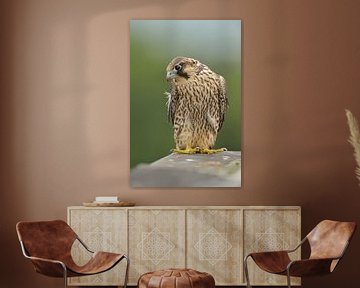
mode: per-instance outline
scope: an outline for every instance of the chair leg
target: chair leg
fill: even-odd
[[[124,284],[123,288],[127,288],[127,284],[128,280],[129,269],[130,259],[126,256],[123,257],[126,259],[126,270],[125,275]]]
[[[249,277],[248,269],[247,260],[250,255],[247,255],[244,259],[244,270],[245,276],[247,287],[247,288],[251,288]]]
[[[67,282],[67,270],[65,265],[63,264],[62,263],[63,270],[64,268],[64,274],[63,272],[64,278],[64,287],[67,288],[68,287]]]
[[[291,288],[291,281],[289,269],[287,269],[287,280],[288,288]]]

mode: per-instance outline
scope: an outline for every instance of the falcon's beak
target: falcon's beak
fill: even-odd
[[[174,70],[168,71],[166,75],[166,79],[169,80],[173,79],[177,77],[177,72],[174,68]]]

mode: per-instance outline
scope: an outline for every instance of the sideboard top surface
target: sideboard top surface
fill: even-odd
[[[290,210],[301,210],[301,206],[143,206],[121,207],[95,207],[75,206],[69,206],[68,209],[130,209],[134,210],[157,209],[172,210],[172,209],[176,210],[197,209],[203,210],[201,209],[213,209],[230,210],[234,209],[235,210],[241,209],[252,210],[273,209]]]

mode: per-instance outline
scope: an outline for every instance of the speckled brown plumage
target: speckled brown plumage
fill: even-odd
[[[222,76],[215,73],[207,66],[194,59],[185,57],[175,57],[169,64],[166,69],[167,73],[167,79],[170,90],[168,94],[168,119],[172,123],[174,130],[174,137],[176,148],[181,150],[197,148],[201,150],[213,148],[218,134],[223,124],[228,101],[226,95],[225,80]]]

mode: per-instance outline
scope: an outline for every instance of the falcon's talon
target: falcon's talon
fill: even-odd
[[[214,149],[204,148],[206,149],[202,149],[200,153],[203,154],[213,154],[226,151],[228,150],[225,148]]]
[[[195,147],[197,148],[192,148],[180,149],[176,148],[171,150],[173,153],[184,154],[193,154],[200,153],[200,151],[199,147]]]
[[[198,147],[194,147],[196,148],[191,148],[181,149],[175,148],[171,150],[171,152],[181,154],[213,154],[226,151],[228,150],[225,148],[213,149],[205,148],[201,149]]]

